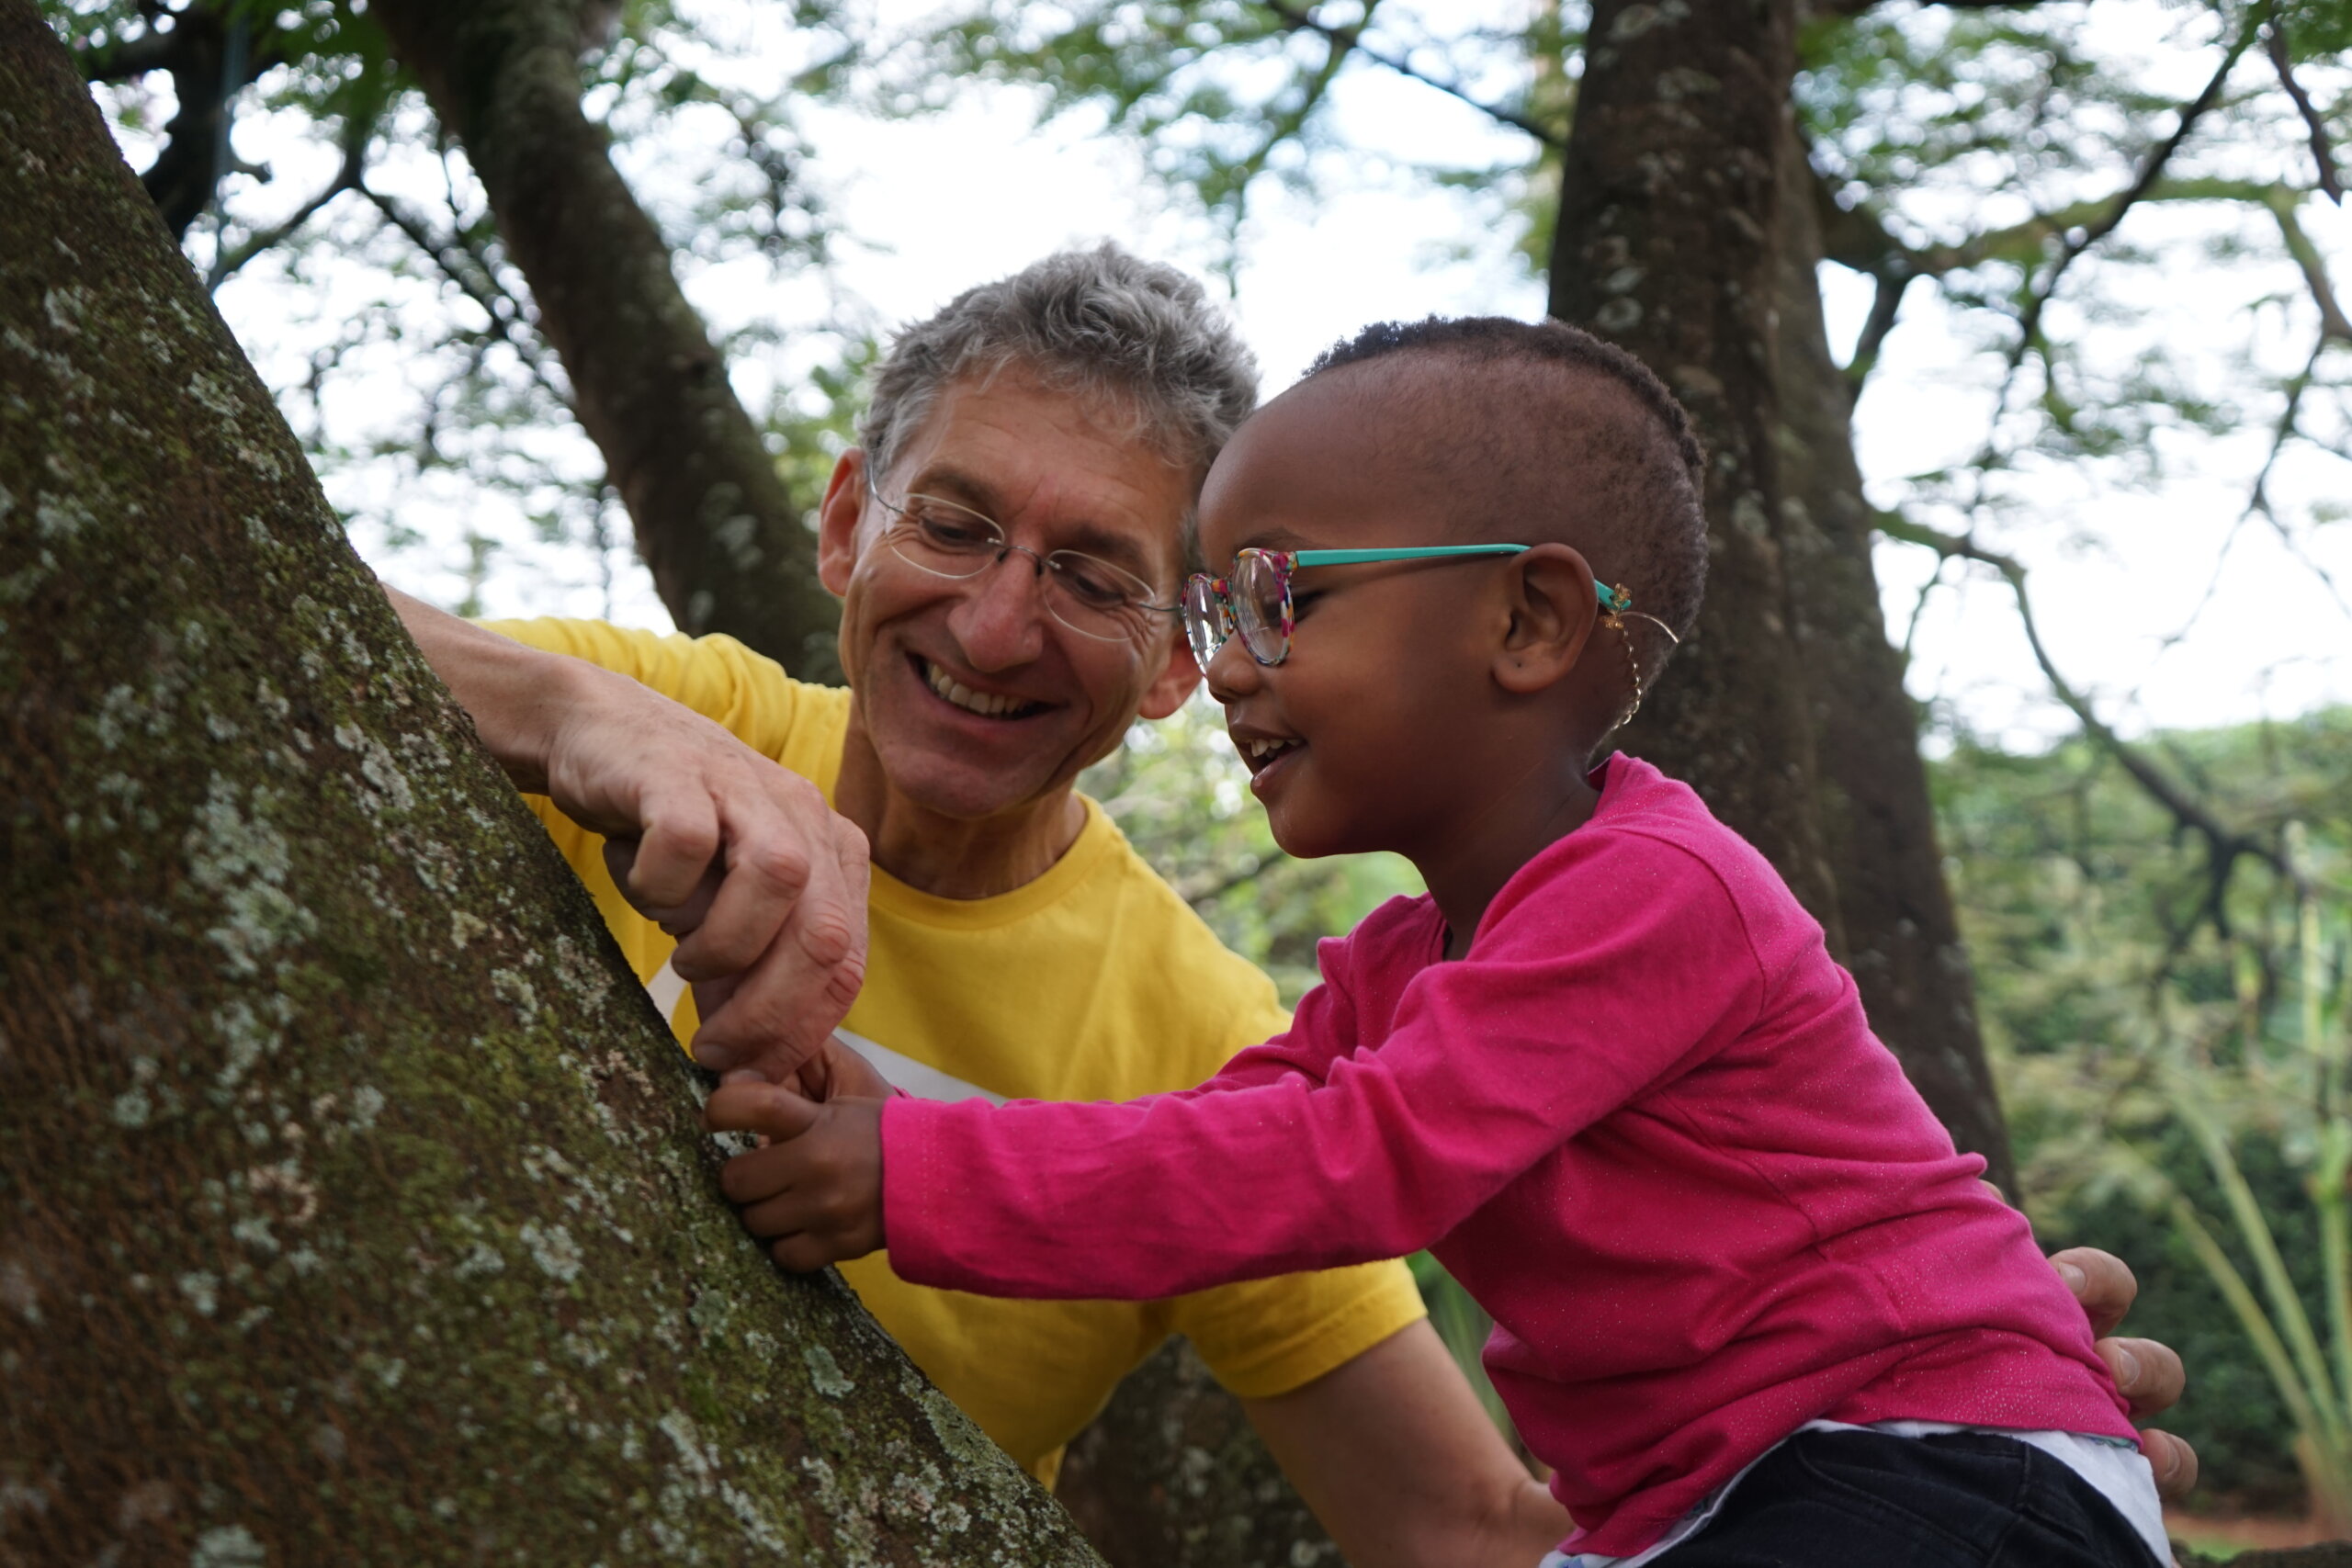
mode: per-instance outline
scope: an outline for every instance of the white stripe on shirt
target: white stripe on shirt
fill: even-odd
[[[953,1103],[976,1099],[1001,1106],[1008,1097],[989,1091],[849,1031],[837,1029],[833,1036],[874,1067],[892,1087],[916,1098]],[[643,985],[663,1019],[673,1023],[676,1009],[687,991],[686,984],[667,960]]]

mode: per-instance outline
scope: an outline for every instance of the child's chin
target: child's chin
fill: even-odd
[[[1352,843],[1342,831],[1335,831],[1339,825],[1315,821],[1310,813],[1279,807],[1269,810],[1269,825],[1274,840],[1284,854],[1294,859],[1308,860],[1347,853],[1364,852],[1378,846]]]

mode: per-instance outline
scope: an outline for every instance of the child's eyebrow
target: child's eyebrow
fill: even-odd
[[[1309,543],[1305,536],[1288,528],[1275,527],[1250,535],[1237,546],[1237,549],[1254,548],[1275,550],[1291,550],[1306,546]]]

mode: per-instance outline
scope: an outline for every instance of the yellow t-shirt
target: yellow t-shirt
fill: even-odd
[[[971,901],[936,898],[876,870],[869,902],[869,959],[863,991],[842,1024],[842,1034],[899,1088],[933,1098],[1122,1100],[1191,1087],[1212,1077],[1231,1055],[1287,1026],[1271,981],[1219,942],[1090,799],[1084,826],[1071,849],[1042,877],[1004,896]],[[1424,1314],[1408,1270],[1394,1262],[1248,1282],[1153,1303],[999,1300],[907,1284],[892,1274],[884,1253],[842,1267],[865,1305],[930,1377],[1016,1460],[1050,1485],[1064,1445],[1102,1408],[1116,1383],[1172,1332],[1186,1335],[1223,1382],[1244,1398],[1291,1391],[1339,1367]],[[725,637],[661,637],[588,621],[490,622],[503,635],[622,672],[703,714],[832,796],[849,712],[848,692],[791,681],[779,666]],[[666,965],[675,942],[627,905],[605,868],[600,840],[534,795],[529,802],[591,892],[628,957],[684,1041],[696,1026],[692,995]]]

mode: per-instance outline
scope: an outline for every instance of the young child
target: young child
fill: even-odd
[[[1006,1296],[1146,1298],[1430,1248],[1497,1320],[1485,1357],[1495,1385],[1579,1528],[1550,1562],[2132,1564],[2169,1561],[2153,1482],[2081,1312],[2035,1248],[2026,1222],[1983,1186],[1868,1028],[1852,983],[1779,876],[1681,785],[1622,753],[1588,771],[1592,751],[1632,712],[1696,614],[1706,559],[1697,447],[1670,394],[1633,358],[1563,324],[1436,320],[1368,329],[1251,420],[1216,460],[1201,499],[1200,544],[1216,571],[1187,589],[1186,626],[1281,845],[1300,857],[1386,849],[1411,858],[1430,892],[1385,905],[1320,953],[1325,983],[1303,999],[1293,1027],[1195,1090],[1123,1104],[946,1103],[845,1092],[838,1072],[823,1102],[741,1083],[713,1096],[709,1121],[775,1140],[729,1164],[727,1190],[787,1266],[807,1269],[883,1247],[910,1281]]]

